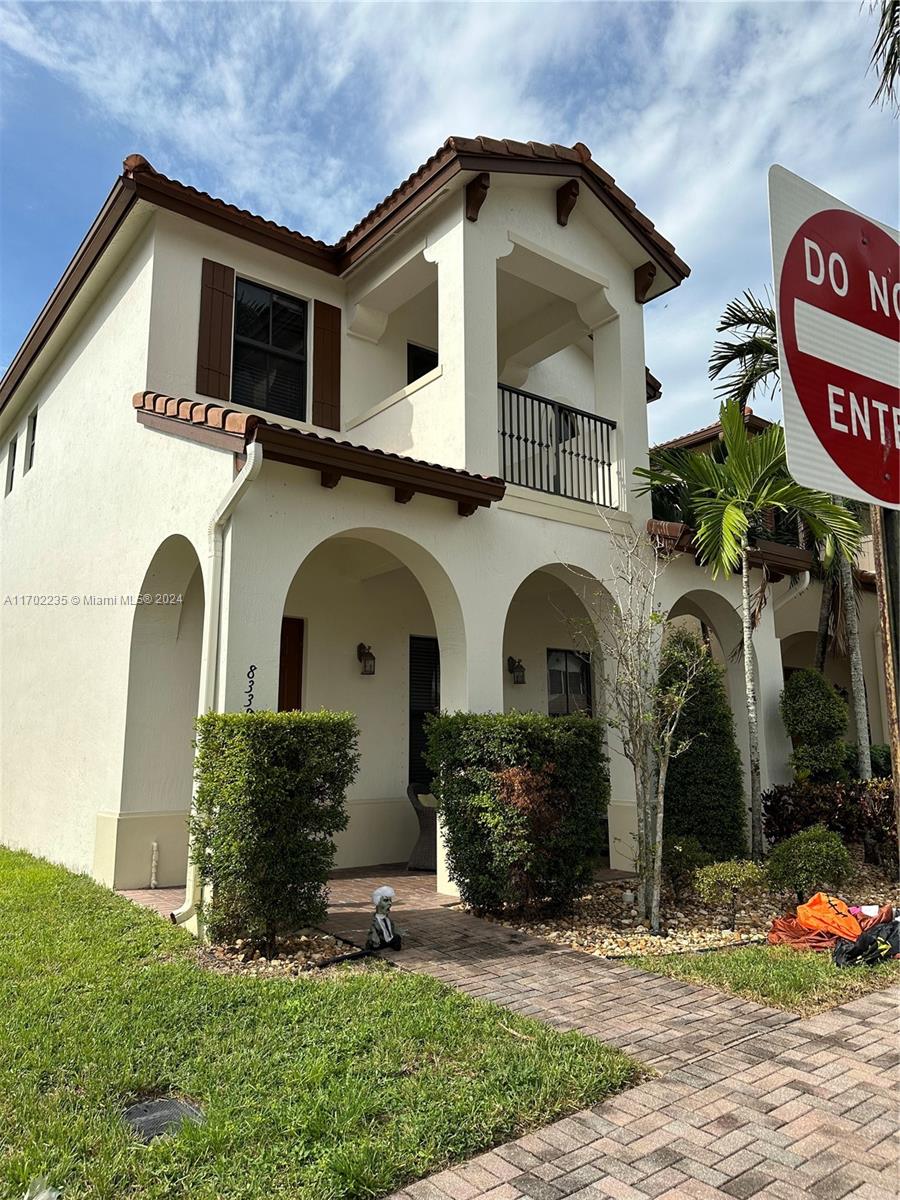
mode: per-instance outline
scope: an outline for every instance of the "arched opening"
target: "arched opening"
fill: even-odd
[[[120,888],[145,888],[153,881],[160,886],[177,886],[185,882],[188,844],[187,825],[191,804],[193,772],[193,724],[198,708],[204,608],[204,586],[199,560],[193,545],[183,536],[173,535],[160,545],[141,584],[132,626],[120,810],[114,842],[113,885]]]
[[[505,622],[503,644],[504,686],[504,710],[559,715],[582,712],[603,719],[606,707],[603,691],[603,669],[594,629],[603,603],[613,603],[597,580],[581,569],[560,564],[550,564],[531,573],[521,582],[510,602]],[[615,829],[618,843],[618,825],[633,826],[633,787],[628,784],[629,767],[619,755],[611,755],[612,799],[600,849],[600,865],[610,864],[610,829]],[[628,810],[621,822],[615,800],[623,795],[631,796],[630,802],[620,801],[620,806]],[[615,779],[624,770],[624,790]],[[616,859],[616,866],[628,866],[627,861]]]
[[[749,813],[750,780],[749,775],[749,731],[747,722],[746,691],[742,651],[742,632],[740,615],[724,596],[706,589],[698,589],[681,595],[669,611],[668,623],[689,628],[706,642],[714,659],[723,667],[725,687],[730,707],[735,718],[735,731],[744,771],[744,794]]]
[[[811,630],[794,632],[781,640],[781,656],[785,679],[796,670],[815,667],[817,633]],[[824,666],[824,675],[832,683],[848,706],[848,718],[847,737],[852,743],[856,741],[856,733],[852,695],[852,687],[849,658],[833,647],[826,656]]]
[[[406,793],[411,782],[422,794],[430,792],[430,777],[422,758],[425,713],[464,705],[465,649],[461,612],[450,582],[431,555],[407,539],[384,531],[353,530],[320,543],[302,562],[288,589],[282,614],[278,708],[325,709],[354,712],[360,731],[360,771],[348,797],[349,825],[337,838],[337,868],[406,863],[419,835],[419,819]]]

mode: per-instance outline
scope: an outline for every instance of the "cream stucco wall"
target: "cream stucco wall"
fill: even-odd
[[[7,844],[26,848],[81,871],[94,868],[96,814],[120,812],[131,637],[136,609],[125,597],[137,595],[156,548],[172,534],[181,533],[204,557],[209,516],[232,477],[232,456],[144,430],[136,420],[130,396],[147,385],[148,335],[157,241],[152,220],[110,252],[108,283],[53,346],[53,361],[27,379],[3,419],[4,460],[11,432],[20,433],[20,463],[13,490],[0,504],[3,596],[62,597],[66,603],[4,605],[0,614],[3,670],[0,685],[0,716],[3,747],[0,787],[0,837]],[[34,406],[39,411],[33,469],[21,474],[21,433]]]

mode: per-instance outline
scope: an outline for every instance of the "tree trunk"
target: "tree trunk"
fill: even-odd
[[[849,560],[841,553],[839,560],[842,596],[844,605],[850,657],[851,694],[857,738],[857,765],[860,779],[869,780],[872,776],[866,693],[859,634],[858,616],[852,566]]]
[[[752,640],[753,636],[750,577],[749,545],[746,537],[742,543],[742,609],[743,655],[748,716],[751,817],[751,855],[756,862],[761,861],[763,854],[763,844],[761,814],[761,791],[757,702],[757,684]]]
[[[636,869],[638,876],[638,886],[636,892],[636,904],[641,920],[647,920],[649,915],[648,900],[648,891],[646,886],[647,874],[647,813],[646,768],[642,759],[637,759],[633,764],[636,791],[637,847]]]
[[[828,633],[833,602],[834,588],[831,580],[827,575],[823,575],[822,582],[822,590],[816,639],[815,660],[815,669],[820,672],[824,672],[824,668],[828,645]]]
[[[658,934],[660,930],[660,907],[664,805],[664,794],[668,762],[661,762],[657,782],[654,839],[652,867],[652,882],[650,916],[650,928],[652,933]]]

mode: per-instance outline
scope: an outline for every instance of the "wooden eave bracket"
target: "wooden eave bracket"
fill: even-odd
[[[658,269],[655,262],[648,261],[634,270],[634,293],[636,302],[642,304],[646,302],[648,294],[657,274]]]
[[[465,189],[465,211],[466,219],[473,222],[477,221],[482,206],[486,198],[490,185],[490,174],[486,172],[481,172],[468,182]]]
[[[557,222],[560,226],[565,227],[574,208],[580,192],[579,180],[571,179],[561,186],[556,193],[556,204]]]
[[[500,479],[466,476],[446,468],[394,457],[361,447],[350,446],[296,431],[259,425],[253,436],[263,448],[265,458],[318,471],[322,486],[331,489],[344,477],[375,483],[393,489],[395,503],[408,504],[416,494],[430,495],[456,502],[459,515],[470,516],[480,507],[488,507],[505,495],[505,484]]]

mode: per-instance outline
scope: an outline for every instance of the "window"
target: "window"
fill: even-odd
[[[298,420],[306,418],[307,309],[305,302],[247,281],[237,279],[235,293],[235,321],[232,402]]]
[[[27,426],[25,452],[25,456],[23,468],[23,474],[29,471],[33,465],[35,444],[37,413],[37,408],[29,415]]]
[[[9,444],[7,456],[7,465],[5,489],[5,495],[9,494],[13,488],[15,467],[17,438],[13,437]]]
[[[572,650],[548,649],[547,654],[548,676],[548,715],[566,715],[574,713],[592,714],[591,655]]]
[[[407,384],[410,384],[436,368],[438,364],[438,351],[411,343],[407,343]]]

